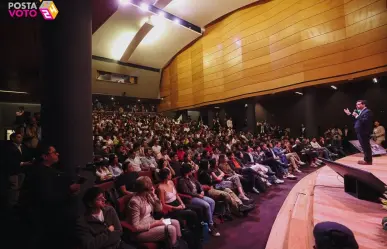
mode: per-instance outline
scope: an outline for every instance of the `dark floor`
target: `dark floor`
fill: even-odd
[[[232,221],[227,222],[218,225],[219,232],[221,233],[221,237],[211,237],[210,241],[204,245],[204,249],[210,249],[214,248],[221,249],[265,249],[267,241],[269,237],[272,226],[280,209],[288,194],[296,183],[305,176],[314,171],[314,168],[303,169],[303,173],[298,174],[298,180],[285,180],[285,183],[280,185],[272,185],[267,192],[259,195],[250,194],[256,201],[257,207],[260,211],[259,213],[255,210],[249,214],[249,216],[245,218],[236,218]]]

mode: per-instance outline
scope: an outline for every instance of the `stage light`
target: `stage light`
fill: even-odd
[[[142,100],[138,99],[138,103],[139,102]]]
[[[141,10],[145,11],[149,11],[149,5],[145,3],[141,3],[140,8]]]
[[[165,12],[161,11],[159,11],[158,15],[161,17],[165,18],[166,15]]]
[[[378,83],[378,79],[377,78],[373,78],[373,82],[376,83]]]
[[[128,4],[130,0],[119,0],[119,4],[124,6]]]
[[[337,87],[333,85],[331,85],[331,88],[335,90],[337,90]]]
[[[299,92],[294,92],[299,95],[303,95],[303,93]]]
[[[177,18],[175,18],[174,21],[174,23],[179,25],[180,24],[180,20]]]
[[[216,109],[220,109],[220,107],[213,107]]]
[[[111,100],[114,100],[114,97],[111,97]]]

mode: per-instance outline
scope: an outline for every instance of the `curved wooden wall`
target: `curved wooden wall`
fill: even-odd
[[[160,111],[188,108],[217,103],[317,84],[345,80],[387,71],[387,0],[271,0],[236,12],[207,28],[204,36],[174,58],[164,70],[161,85],[160,96],[164,98],[160,106]]]

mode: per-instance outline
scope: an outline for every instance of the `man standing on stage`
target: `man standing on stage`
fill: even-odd
[[[372,165],[372,152],[370,144],[370,138],[372,131],[372,117],[373,115],[371,110],[366,107],[367,104],[365,100],[358,100],[356,103],[356,108],[352,114],[348,109],[348,108],[343,110],[348,116],[352,115],[355,119],[355,123],[354,127],[357,135],[357,138],[363,150],[364,156],[364,160],[358,161],[358,164],[365,165]]]

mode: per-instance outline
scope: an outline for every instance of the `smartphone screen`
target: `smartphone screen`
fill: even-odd
[[[169,219],[164,219],[163,222],[165,225],[171,225],[171,219],[167,218]]]

